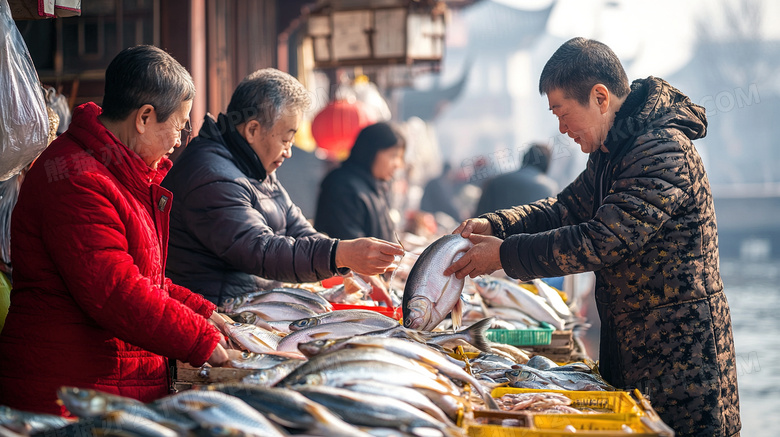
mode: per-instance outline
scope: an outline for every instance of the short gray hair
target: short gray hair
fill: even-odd
[[[254,119],[258,121],[264,129],[270,129],[281,117],[284,112],[303,112],[311,105],[311,99],[308,92],[300,82],[289,74],[273,68],[264,68],[256,71],[244,78],[234,91],[227,109],[227,115],[235,125]]]
[[[105,89],[102,105],[102,115],[109,120],[124,120],[135,110],[146,104],[152,105],[155,109],[158,122],[165,122],[184,102],[192,100],[195,95],[195,87],[190,73],[170,55],[158,47],[147,45],[140,45],[124,49],[114,58],[107,68],[105,75]]]

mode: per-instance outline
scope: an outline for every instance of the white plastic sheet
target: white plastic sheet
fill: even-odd
[[[0,41],[0,182],[18,174],[36,158],[47,146],[49,123],[41,85],[26,45],[13,20],[7,0],[0,0],[0,31],[3,37]]]

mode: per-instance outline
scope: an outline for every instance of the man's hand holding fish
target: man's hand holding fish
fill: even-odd
[[[485,274],[489,274],[502,268],[500,257],[500,248],[503,240],[491,235],[480,235],[474,232],[475,227],[471,227],[468,223],[478,221],[476,220],[468,220],[462,224],[458,229],[464,228],[465,230],[461,232],[462,236],[468,238],[474,245],[461,257],[450,265],[444,272],[445,277],[454,274],[459,280],[469,276],[473,278]],[[470,230],[468,236],[465,234]]]

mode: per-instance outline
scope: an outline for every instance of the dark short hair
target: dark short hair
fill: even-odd
[[[546,172],[549,167],[551,156],[551,151],[549,147],[540,143],[536,143],[531,145],[529,149],[523,154],[521,167],[532,166],[538,168],[541,172]]]
[[[254,72],[243,79],[234,91],[227,109],[227,115],[234,125],[255,119],[266,129],[270,129],[281,117],[284,111],[305,111],[311,103],[311,99],[306,89],[299,81],[289,74],[273,68],[266,68]]]
[[[562,44],[547,62],[540,76],[539,92],[543,95],[557,89],[562,90],[567,98],[573,98],[582,105],[588,105],[590,91],[595,85],[600,83],[606,86],[609,91],[619,97],[627,96],[630,91],[629,82],[625,71],[618,58],[610,48],[601,42],[580,37],[576,37]]]
[[[169,54],[158,47],[147,45],[141,45],[124,49],[110,62],[105,75],[105,88],[102,106],[102,115],[109,120],[123,120],[129,116],[131,112],[146,104],[152,105],[155,109],[158,122],[164,122],[185,102],[194,99],[195,89],[191,74]]]

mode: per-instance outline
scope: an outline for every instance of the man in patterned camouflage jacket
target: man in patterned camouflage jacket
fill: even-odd
[[[705,170],[692,141],[706,135],[705,110],[662,79],[651,77],[635,81],[630,87],[624,70],[615,54],[605,44],[577,37],[563,44],[547,63],[540,78],[540,92],[547,95],[552,113],[558,117],[560,132],[568,135],[590,156],[585,171],[556,197],[488,214],[464,222],[454,231],[472,240],[476,245],[447,270],[459,277],[482,275],[503,268],[508,275],[522,280],[594,271],[597,279],[595,295],[601,321],[600,370],[605,379],[620,388],[637,387],[647,393],[663,420],[681,436],[732,436],[740,431],[737,377],[730,313],[719,272],[717,231],[711,192]]]

